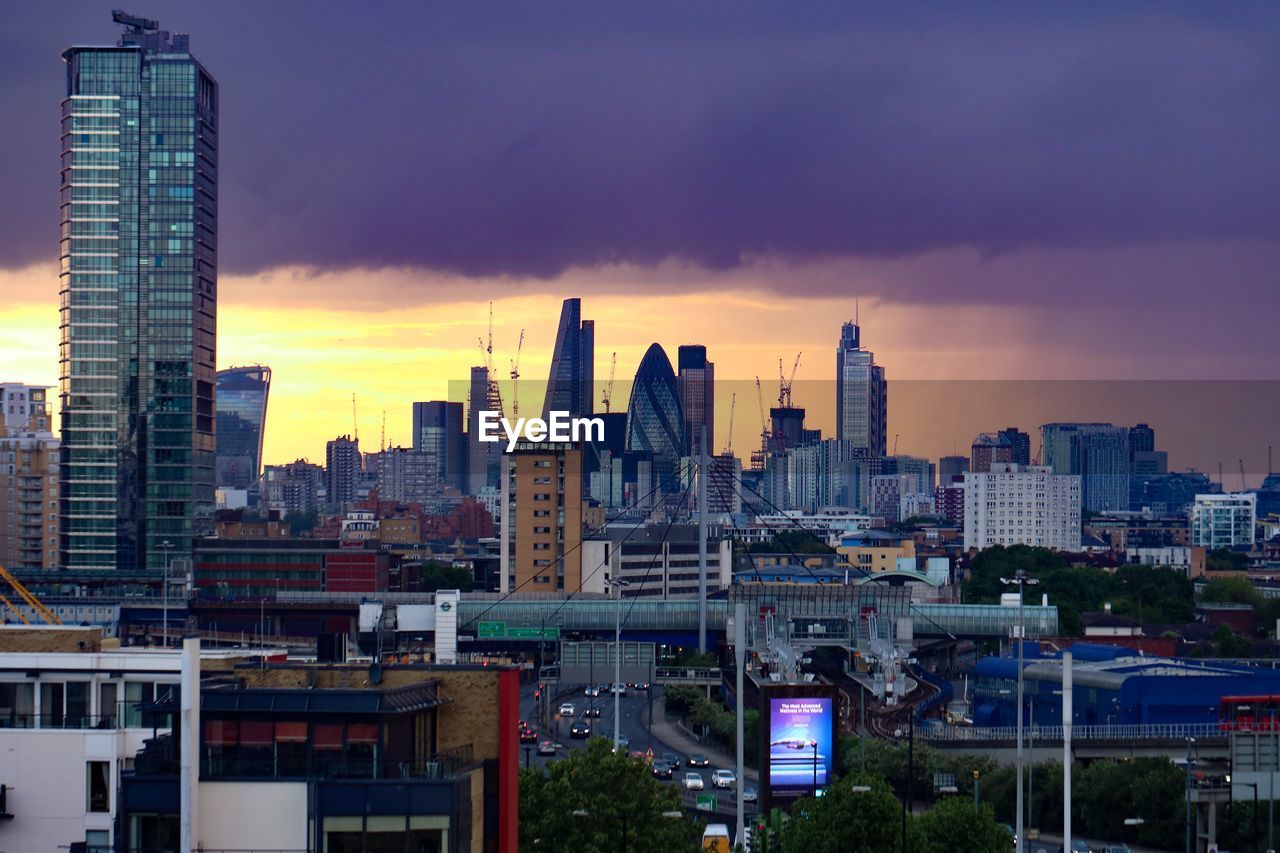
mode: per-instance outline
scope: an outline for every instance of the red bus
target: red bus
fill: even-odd
[[[1220,700],[1220,714],[1219,721],[1220,731],[1280,731],[1280,695],[1256,695],[1254,696],[1223,696]]]

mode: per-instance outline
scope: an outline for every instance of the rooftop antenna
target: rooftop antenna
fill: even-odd
[[[385,430],[386,418],[385,408],[382,412],[381,434],[380,443],[380,453],[385,453],[386,447],[386,434]]]
[[[1247,490],[1245,470],[1243,459],[1242,458],[1238,460],[1241,483],[1241,488],[1242,492]]]
[[[353,391],[352,398],[353,422],[353,437],[356,442],[358,442],[358,423],[357,410],[356,395]]]

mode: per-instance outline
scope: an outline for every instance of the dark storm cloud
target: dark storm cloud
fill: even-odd
[[[292,263],[322,269],[407,266],[471,276],[552,277],[569,267],[676,260],[720,271],[766,257],[801,262],[840,258],[888,258],[963,247],[988,257],[1021,251],[1273,240],[1280,224],[1280,177],[1277,166],[1280,5],[1058,4],[575,3],[386,4],[264,3],[145,4],[129,10],[191,34],[193,51],[220,81],[222,94],[222,269],[246,273]],[[57,108],[63,85],[59,51],[68,44],[114,41],[108,4],[8,4],[0,45],[0,111],[5,129],[0,167],[0,265],[14,267],[52,257],[56,250]]]

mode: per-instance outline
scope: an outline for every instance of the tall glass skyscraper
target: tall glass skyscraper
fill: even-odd
[[[62,54],[67,66],[67,97],[62,103],[60,328],[61,466],[60,566],[69,570],[159,571],[168,559],[190,556],[193,538],[212,531],[214,507],[218,84],[189,52],[188,37],[159,30],[157,22],[113,13],[125,30],[115,46],[69,48]]]
[[[1044,464],[1052,468],[1055,474],[1074,474],[1082,476],[1082,509],[1093,512],[1126,511],[1129,507],[1129,429],[1106,423],[1052,423],[1041,426]]]
[[[216,418],[217,448],[215,470],[215,481],[218,488],[248,489],[256,482],[261,472],[263,440],[271,375],[270,367],[261,365],[228,368],[217,373]]]
[[[464,492],[469,486],[467,469],[468,449],[463,428],[464,420],[464,405],[460,402],[431,401],[412,403],[412,445],[414,450],[427,453],[433,458],[436,473],[440,482]]]
[[[711,455],[715,440],[714,431],[714,364],[707,359],[706,347],[702,345],[683,345],[678,348],[678,369],[677,382],[680,394],[684,426],[683,440],[687,452],[691,455],[697,450],[702,428],[706,428],[708,446],[707,453]]]
[[[855,320],[843,324],[837,352],[836,387],[836,438],[850,441],[855,459],[885,457],[887,448],[887,387],[883,367],[875,364],[873,353],[860,347],[860,328]]]
[[[666,353],[659,344],[654,343],[647,350],[637,370],[628,406],[626,448],[628,452],[648,454],[651,458],[654,483],[664,493],[676,491],[673,477],[678,472],[679,460],[687,451],[683,442],[684,422],[675,374]]]
[[[548,418],[551,411],[568,412],[571,417],[583,417],[592,415],[594,403],[594,321],[581,319],[581,299],[571,298],[563,301],[544,402],[543,417]]]

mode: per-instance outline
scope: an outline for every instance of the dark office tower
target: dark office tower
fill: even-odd
[[[706,347],[701,345],[681,345],[678,350],[678,374],[677,378],[684,423],[683,442],[690,456],[697,451],[702,427],[706,428],[708,445],[707,452],[711,455],[714,444],[714,364],[707,360]]]
[[[189,36],[160,31],[156,22],[114,12],[112,17],[126,28],[115,46],[67,48],[67,97],[61,104],[61,347],[60,566],[70,570],[161,571],[167,559],[191,556],[193,538],[213,531],[215,450],[215,345],[218,164],[218,86],[189,52]]]
[[[216,376],[216,424],[217,448],[215,468],[215,481],[218,488],[248,489],[257,481],[261,472],[263,439],[271,375],[270,367],[255,365],[219,371]]]
[[[970,470],[970,460],[964,456],[953,455],[941,457],[938,463],[938,483],[940,487],[948,487],[956,477],[961,476]]]
[[[543,417],[548,418],[551,411],[568,412],[570,416],[590,416],[593,411],[594,353],[594,321],[581,319],[581,299],[571,297],[563,302],[543,408]]]
[[[335,509],[341,509],[344,504],[354,499],[362,467],[358,441],[347,434],[326,443],[326,455],[325,478],[328,505]]]
[[[412,442],[413,450],[429,454],[434,460],[434,468],[440,482],[464,492],[468,490],[469,482],[467,466],[468,448],[463,429],[464,408],[461,402],[432,401],[413,403]]]
[[[850,441],[856,458],[872,458],[887,455],[887,387],[883,367],[875,364],[873,352],[861,349],[860,328],[855,320],[843,324],[837,354],[836,387],[836,438]]]
[[[1150,453],[1155,451],[1154,429],[1145,423],[1141,423],[1129,428],[1128,433],[1128,450],[1131,461],[1136,453]]]
[[[1029,465],[1031,460],[1030,437],[1028,433],[1019,430],[1015,427],[1008,427],[998,433],[1005,438],[1010,448],[1010,462],[1021,465]]]
[[[478,494],[487,487],[498,488],[500,484],[502,451],[504,445],[497,442],[479,442],[479,412],[490,411],[503,415],[504,409],[499,387],[495,381],[490,381],[488,369],[482,365],[471,367],[467,411],[468,471],[467,494]]]
[[[1127,511],[1130,501],[1129,429],[1104,423],[1056,423],[1042,425],[1043,461],[1056,474],[1075,474],[1081,476],[1082,492],[1082,509],[1094,512]]]
[[[652,461],[654,485],[663,493],[676,492],[675,479],[680,459],[685,453],[683,442],[683,416],[675,376],[666,353],[659,344],[653,343],[642,359],[636,374],[628,406],[626,448],[628,452],[649,454]]]

